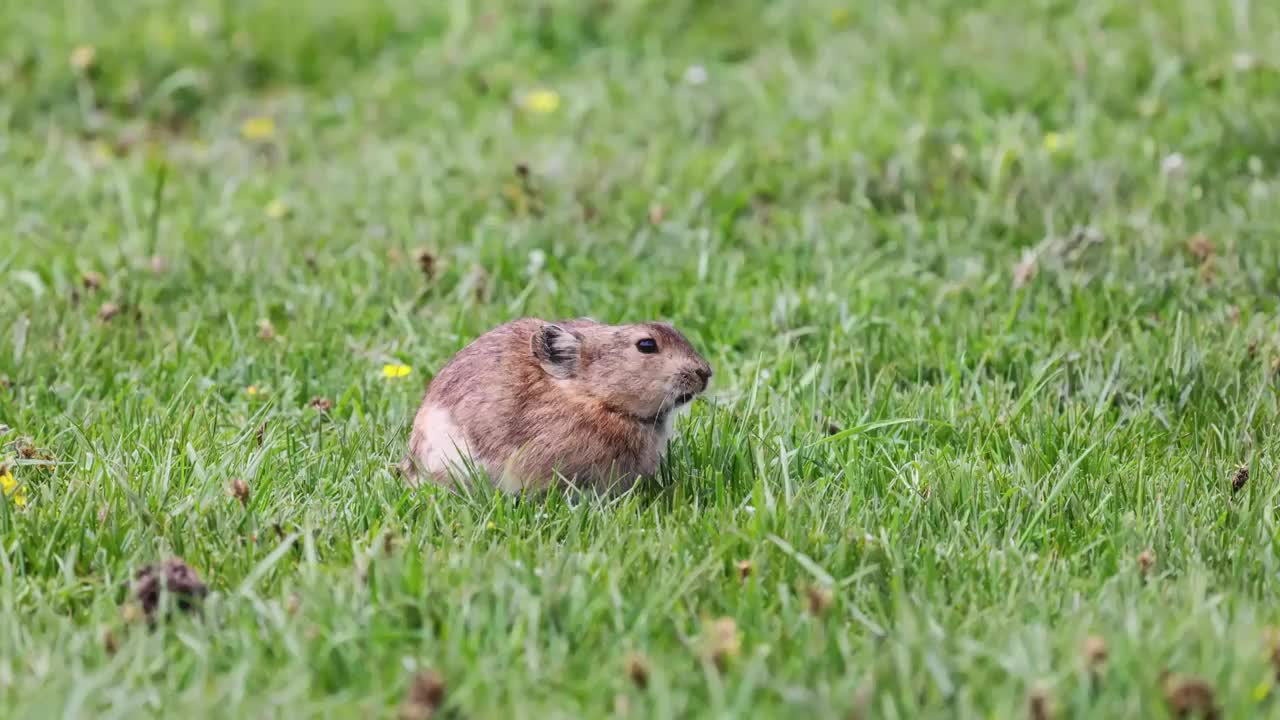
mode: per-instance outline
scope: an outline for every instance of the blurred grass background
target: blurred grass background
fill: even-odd
[[[1160,668],[1205,678],[1228,717],[1277,715],[1263,626],[1276,620],[1277,299],[1280,288],[1280,7],[1254,2],[734,2],[444,2],[69,0],[56,6],[0,5],[0,450],[26,503],[0,502],[0,703],[10,716],[393,717],[417,671],[433,667],[447,682],[445,717],[1019,716],[1040,696],[1062,716],[1157,717],[1170,710]],[[484,329],[524,314],[675,321],[717,366],[715,392],[685,420],[660,484],[621,501],[578,505],[407,491],[390,472],[430,373]],[[204,614],[146,628],[124,586],[136,567],[181,554],[211,586]],[[1107,664],[1089,669],[1087,637],[1106,642]],[[646,688],[635,687],[627,657],[649,669]],[[732,618],[736,643],[717,636],[716,618]],[[227,491],[236,477],[251,491],[243,505]],[[407,378],[384,377],[385,364],[409,365]]]

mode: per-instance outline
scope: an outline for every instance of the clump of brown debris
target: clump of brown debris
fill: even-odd
[[[157,611],[161,609],[161,597],[167,595],[170,599],[170,607],[186,612],[190,612],[198,608],[200,601],[208,594],[208,588],[200,579],[196,572],[180,558],[173,558],[162,563],[146,566],[138,570],[135,575],[132,588],[134,596],[149,620],[155,621]]]

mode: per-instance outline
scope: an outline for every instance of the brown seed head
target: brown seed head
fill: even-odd
[[[83,45],[75,48],[70,55],[70,63],[74,70],[80,73],[85,73],[93,67],[96,55],[96,51],[93,46]]]
[[[1145,579],[1154,567],[1156,562],[1156,557],[1154,551],[1149,548],[1142,551],[1137,557],[1137,564],[1140,576]]]
[[[625,664],[627,676],[636,687],[643,690],[647,688],[650,675],[649,665],[647,660],[641,653],[633,652],[626,657]]]
[[[444,703],[446,691],[446,685],[441,675],[433,670],[427,669],[418,672],[413,678],[400,711],[400,717],[404,720],[429,720]]]
[[[160,564],[142,567],[135,575],[133,586],[134,596],[148,618],[154,620],[162,594],[167,593],[174,601],[175,606],[182,611],[191,611],[196,609],[198,603],[208,592],[207,586],[201,581],[195,571],[179,558],[174,558]]]
[[[250,498],[250,490],[246,482],[240,478],[235,478],[230,482],[229,491],[234,498],[239,501],[242,507],[246,506]]]
[[[1220,712],[1216,705],[1214,691],[1208,683],[1198,678],[1173,675],[1165,671],[1162,675],[1164,694],[1171,713],[1174,717],[1181,718],[1199,717],[1205,720],[1217,720],[1220,716]]]
[[[1189,238],[1186,246],[1189,253],[1199,262],[1203,264],[1209,262],[1213,258],[1216,253],[1214,244],[1206,235],[1197,233]]]
[[[1233,494],[1239,492],[1247,483],[1249,479],[1250,473],[1249,469],[1247,465],[1241,465],[1236,469],[1231,483]]]
[[[104,323],[110,321],[120,313],[121,308],[116,303],[107,302],[102,305],[98,311],[97,318]]]
[[[294,594],[290,594],[286,600],[285,606],[286,612],[290,615],[296,615],[300,608],[301,599],[296,593]]]
[[[1089,635],[1084,642],[1082,652],[1087,668],[1092,672],[1098,670],[1106,662],[1108,655],[1107,646],[1105,640],[1101,636],[1095,635]]]
[[[258,337],[263,340],[273,340],[276,336],[276,331],[273,324],[269,319],[263,318],[257,322]]]
[[[816,617],[823,616],[831,606],[833,601],[833,594],[831,590],[824,586],[815,584],[807,587],[806,592],[807,608],[809,613]]]
[[[429,281],[433,279],[435,275],[437,267],[437,261],[436,256],[429,250],[424,248],[416,251],[414,256],[417,264],[424,277]]]
[[[267,427],[266,421],[263,421],[257,429],[255,433],[256,442],[258,447],[262,447],[264,443],[265,434]]]
[[[741,638],[735,622],[731,617],[721,617],[710,622],[704,627],[703,636],[704,653],[720,670],[724,670],[730,661],[739,654],[741,647]]]
[[[332,408],[332,401],[324,397],[316,396],[311,399],[308,404],[309,407],[321,413],[328,413]]]
[[[99,273],[92,271],[88,271],[82,275],[81,280],[83,287],[88,291],[95,291],[101,288],[103,284],[103,276]]]
[[[1052,711],[1051,702],[1047,691],[1042,688],[1037,688],[1030,693],[1028,697],[1028,715],[1031,720],[1051,720],[1054,716]]]
[[[745,559],[736,562],[735,566],[740,580],[745,581],[749,578],[753,571],[753,566],[750,560],[745,560]]]

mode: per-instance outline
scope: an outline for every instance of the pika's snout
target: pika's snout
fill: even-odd
[[[687,370],[683,373],[685,384],[689,392],[687,393],[690,397],[705,391],[713,374],[711,367],[707,363],[703,362]]]
[[[695,367],[689,372],[685,374],[688,388],[696,394],[705,391],[708,386],[711,377],[713,373],[709,366],[704,365]]]

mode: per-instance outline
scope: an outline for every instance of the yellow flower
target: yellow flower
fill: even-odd
[[[561,100],[559,94],[552,90],[546,89],[539,89],[530,92],[523,96],[521,103],[524,109],[531,112],[541,114],[547,114],[555,112],[560,106]]]
[[[264,141],[273,137],[276,129],[275,124],[272,118],[263,116],[257,116],[246,119],[241,125],[240,130],[242,137],[247,140],[254,141]]]
[[[289,212],[289,207],[282,199],[276,198],[267,205],[265,211],[268,217],[274,220],[278,220],[286,216]]]
[[[1074,144],[1074,136],[1070,133],[1047,132],[1043,139],[1043,146],[1046,151],[1052,154],[1068,149]]]
[[[406,377],[412,372],[409,366],[401,364],[388,364],[383,367],[383,377],[390,379]]]
[[[95,48],[91,46],[85,45],[74,49],[70,56],[70,63],[75,70],[83,72],[88,69],[93,65],[96,54]]]
[[[98,140],[92,146],[92,156],[94,161],[100,163],[104,163],[113,159],[115,155],[113,148],[110,144],[102,140]]]
[[[496,530],[497,526],[496,525],[493,521],[489,521],[487,524],[487,529],[491,531]]]
[[[1271,682],[1264,678],[1254,689],[1252,695],[1255,702],[1262,702],[1270,695],[1271,689]]]
[[[0,492],[12,502],[17,507],[21,508],[26,506],[27,500],[24,490],[17,482],[12,473],[11,469],[4,467],[0,472]]]
[[[246,394],[252,397],[258,395],[259,391],[256,385],[250,385],[245,389]]]
[[[187,144],[187,150],[196,161],[203,162],[208,160],[210,147],[207,143],[199,140],[194,140]]]
[[[153,44],[165,49],[171,48],[175,45],[176,37],[174,29],[172,25],[157,19],[154,19],[145,26],[145,33],[148,45]]]

